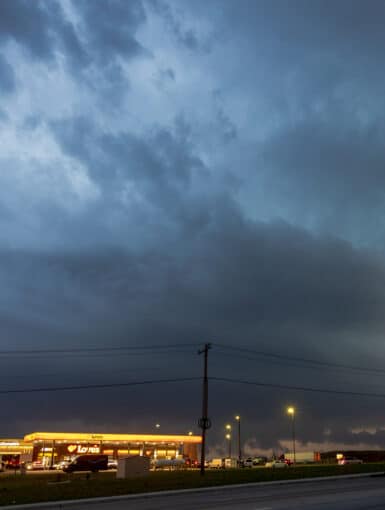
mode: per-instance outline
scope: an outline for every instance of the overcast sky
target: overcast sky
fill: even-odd
[[[0,387],[6,389],[122,382],[201,376],[202,362],[196,351],[205,341],[284,355],[385,370],[385,257],[384,30],[384,1],[328,0],[0,0],[0,350],[188,345],[167,350],[71,355],[0,356]],[[284,409],[289,403],[297,407],[298,450],[321,449],[344,446],[385,447],[384,399],[310,393],[211,381],[209,447],[219,452],[224,442],[224,424],[239,412],[248,451],[279,451],[290,445],[291,428]],[[184,383],[112,389],[1,395],[1,436],[20,435],[38,430],[152,432],[157,421],[164,432],[198,432],[201,390],[199,380]],[[266,383],[385,394],[385,374],[290,362],[212,346],[210,353],[210,375]]]

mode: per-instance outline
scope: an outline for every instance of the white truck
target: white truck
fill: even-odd
[[[225,458],[224,461],[224,468],[237,468],[238,466],[238,460],[235,458]]]
[[[296,463],[298,464],[313,463],[317,461],[317,456],[315,452],[296,452],[295,459]],[[288,460],[293,463],[294,461],[294,456],[293,452],[290,452],[285,454],[285,459]]]

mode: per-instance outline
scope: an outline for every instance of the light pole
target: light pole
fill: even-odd
[[[239,466],[241,463],[242,459],[241,440],[241,419],[240,415],[236,415],[235,418],[238,423],[238,456]]]
[[[228,458],[231,459],[231,434],[227,433],[229,434],[225,434],[227,435],[225,436],[228,441]]]
[[[296,463],[296,458],[295,439],[295,408],[292,406],[291,406],[287,408],[287,413],[291,416],[292,420],[292,433],[293,451],[293,460],[294,466]]]
[[[225,436],[228,441],[228,457],[231,458],[231,430],[232,428],[230,424],[228,424],[226,425],[226,429],[227,433],[226,436]]]

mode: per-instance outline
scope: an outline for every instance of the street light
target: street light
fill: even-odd
[[[189,436],[192,436],[193,434],[192,430],[191,432],[190,430],[188,433]]]
[[[236,414],[235,419],[238,423],[238,456],[239,466],[240,464],[242,459],[241,442],[241,418],[238,414],[237,416]]]
[[[227,433],[226,436],[225,436],[228,441],[228,458],[231,459],[231,434]]]
[[[158,429],[160,428],[160,424],[158,423],[154,426]]]
[[[229,458],[231,458],[231,432],[232,428],[231,424],[226,424],[225,428],[227,432],[226,436],[225,436],[228,441],[229,441],[228,445],[229,453]]]
[[[292,432],[293,452],[293,461],[295,465],[296,463],[296,459],[295,440],[295,409],[293,406],[289,406],[287,409],[287,413],[291,416],[292,420]]]

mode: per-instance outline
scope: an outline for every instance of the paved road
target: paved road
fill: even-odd
[[[326,481],[268,486],[250,487],[181,494],[157,496],[149,498],[139,498],[99,503],[97,505],[92,503],[71,505],[67,510],[86,510],[90,509],[103,510],[244,510],[365,510],[376,510],[385,509],[385,476],[379,477]]]

